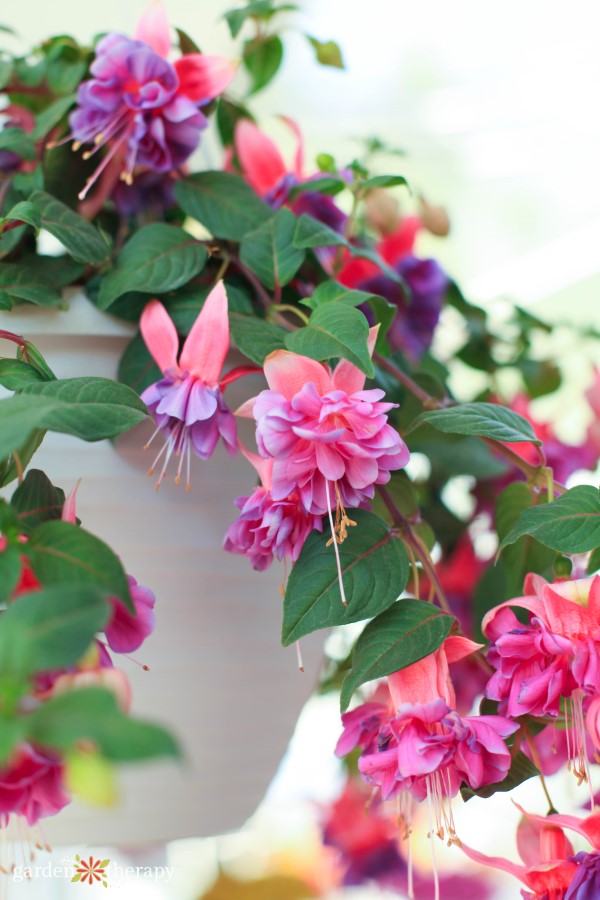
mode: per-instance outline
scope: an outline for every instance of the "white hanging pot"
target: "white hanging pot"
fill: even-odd
[[[267,572],[255,573],[248,560],[222,551],[223,533],[236,516],[235,496],[251,493],[256,474],[240,454],[233,459],[220,449],[208,463],[194,459],[191,494],[167,478],[157,493],[146,473],[150,460],[142,448],[152,430],[151,421],[119,439],[116,446],[106,441],[90,445],[67,435],[48,434],[31,465],[43,469],[53,482],[68,492],[81,477],[77,513],[88,530],[104,539],[120,556],[127,571],[156,594],[156,630],[135,656],[149,671],[121,659],[133,685],[133,714],[164,724],[181,740],[184,763],[156,763],[121,768],[122,797],[119,805],[105,811],[76,802],[43,824],[51,844],[133,844],[216,834],[239,827],[259,804],[282,758],[300,712],[315,683],[323,643],[317,636],[302,642],[305,672],[298,672],[294,650],[280,647],[282,567],[277,563]],[[96,310],[83,296],[74,295],[68,312],[25,307],[0,315],[0,326],[23,335],[38,346],[59,378],[87,375],[116,376],[118,360],[135,329]],[[228,387],[227,400],[233,408],[264,385],[258,375]]]

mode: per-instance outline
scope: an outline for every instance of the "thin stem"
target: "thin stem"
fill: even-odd
[[[13,451],[12,455],[15,467],[17,474],[19,486],[23,483],[24,475],[24,470],[22,462],[20,457],[17,451]]]
[[[542,770],[542,766],[538,751],[533,740],[530,735],[526,725],[522,725],[531,754],[533,763],[539,769],[539,777],[542,788],[549,806],[549,814],[556,811],[549,793],[545,779]]]
[[[292,305],[288,304],[283,304],[279,303],[277,307],[277,311],[286,311],[291,313],[295,315],[302,321],[304,325],[309,325],[309,319],[307,315],[302,311]]]
[[[374,353],[373,358],[379,367],[385,370],[404,386],[428,409],[444,408],[447,405],[445,401],[441,401],[435,398],[422,388],[409,376],[390,360],[378,353]]]

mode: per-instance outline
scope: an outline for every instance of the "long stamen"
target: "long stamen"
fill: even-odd
[[[125,131],[121,137],[115,142],[91,177],[86,181],[86,185],[84,188],[78,195],[79,200],[83,200],[93,185],[95,184],[99,177],[106,168],[121,146],[128,137],[130,132]]]
[[[296,648],[298,667],[300,672],[304,672],[304,668],[301,651],[300,642],[299,640],[295,643]]]
[[[439,879],[436,859],[434,835],[433,810],[431,791],[431,780],[429,774],[426,778],[429,827],[430,831],[429,836],[431,840],[431,855],[434,883],[434,900],[440,900],[440,892]]]
[[[326,489],[328,513],[332,536],[332,540],[334,548],[339,583],[342,602],[344,606],[348,606],[345,594],[343,582],[343,578],[337,538],[333,520],[329,487],[329,482],[327,479],[325,483]]]

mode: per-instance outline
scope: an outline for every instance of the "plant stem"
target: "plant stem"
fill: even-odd
[[[549,814],[556,811],[549,793],[545,779],[541,769],[542,769],[540,757],[534,742],[529,733],[527,726],[524,725],[523,728],[531,754],[533,763],[539,769],[539,779],[547,801],[549,805]]]
[[[422,388],[409,376],[390,360],[378,353],[374,353],[373,358],[374,362],[381,368],[388,372],[422,403],[425,408],[430,409],[444,408],[447,404],[445,401],[441,401],[435,398]]]

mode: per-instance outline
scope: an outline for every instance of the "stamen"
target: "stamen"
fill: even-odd
[[[435,846],[435,842],[431,839],[431,855],[434,883],[434,900],[440,900],[440,892],[439,879],[436,860]],[[431,779],[428,774],[426,778],[429,827],[430,831],[428,836],[433,837],[433,812],[431,790]]]
[[[91,177],[87,179],[85,188],[78,194],[79,200],[83,200],[93,185],[95,184],[99,177],[106,168],[124,142],[129,136],[129,131],[125,130],[119,138],[113,145],[107,153],[100,164]]]
[[[329,490],[329,481],[325,480],[327,500],[328,513],[332,537],[331,541],[328,541],[327,546],[331,543],[333,543],[334,549],[342,602],[344,606],[348,606],[345,594],[338,546],[338,542],[334,525],[331,506],[331,500]]]
[[[300,642],[299,640],[295,643],[296,648],[298,667],[300,672],[305,672],[304,668],[301,651]]]

